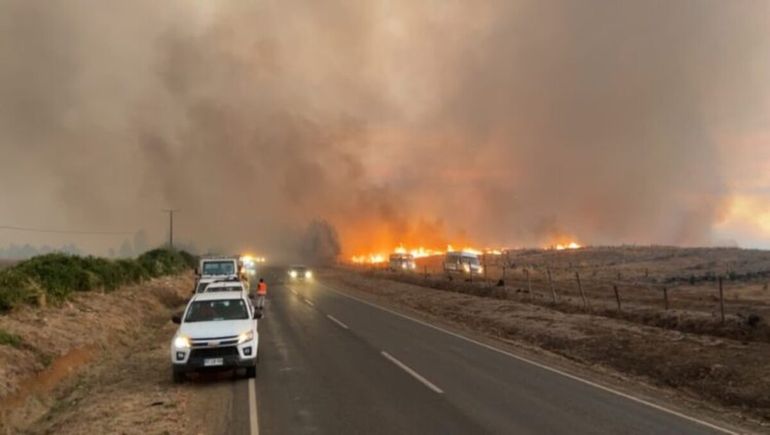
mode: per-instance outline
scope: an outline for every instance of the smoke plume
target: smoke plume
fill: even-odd
[[[310,221],[325,218],[339,233],[343,253],[380,249],[402,242],[430,246],[464,242],[488,245],[541,245],[564,235],[588,243],[713,244],[713,228],[725,218],[731,199],[747,182],[730,147],[746,143],[741,158],[768,144],[749,140],[770,135],[770,40],[767,2],[570,1],[386,2],[308,1],[229,2],[60,0],[42,3],[8,0],[0,4],[0,223],[147,232],[148,243],[161,242],[166,232],[164,208],[177,208],[175,234],[199,246],[225,252],[250,250],[287,259],[295,254]],[[88,250],[104,251],[121,240],[81,239]],[[28,235],[0,233],[6,243],[27,243]],[[48,235],[36,239],[39,243],[62,244]]]

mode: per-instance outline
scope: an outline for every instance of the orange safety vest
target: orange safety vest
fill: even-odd
[[[267,287],[266,283],[262,282],[261,281],[258,285],[257,294],[260,295],[266,295],[267,291]]]

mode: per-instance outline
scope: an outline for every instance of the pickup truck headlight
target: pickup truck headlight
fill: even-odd
[[[177,336],[174,340],[174,347],[180,349],[186,349],[190,348],[190,342],[188,337],[179,335],[181,336]]]
[[[296,278],[297,276],[297,271],[293,270],[289,272],[289,274],[292,278]]]
[[[248,342],[254,339],[254,335],[252,330],[248,330],[240,334],[238,340],[238,344],[240,344]]]
[[[312,276],[312,272],[310,271],[306,271],[305,274],[305,278],[311,278]]]

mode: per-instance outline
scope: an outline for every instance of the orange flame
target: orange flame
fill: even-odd
[[[567,250],[578,249],[582,248],[582,246],[576,242],[573,241],[566,244],[556,244],[556,245],[552,247],[552,249],[559,250]]]
[[[410,255],[415,259],[437,256],[441,256],[448,252],[459,251],[449,244],[445,250],[426,248],[422,246],[415,248],[407,248],[402,244],[391,250],[392,254],[401,254]],[[390,254],[380,253],[374,253],[351,256],[351,262],[355,264],[377,264],[387,262]],[[466,246],[459,250],[463,252],[479,255],[502,255],[504,249],[495,249],[491,248],[481,249]]]

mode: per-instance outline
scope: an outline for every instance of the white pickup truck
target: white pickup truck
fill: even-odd
[[[254,378],[256,374],[259,338],[256,320],[261,317],[261,313],[254,308],[243,291],[223,291],[197,294],[191,299],[182,315],[172,317],[173,322],[180,325],[170,344],[173,381],[179,383],[185,380],[187,373],[214,370],[245,369],[247,377]]]

